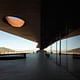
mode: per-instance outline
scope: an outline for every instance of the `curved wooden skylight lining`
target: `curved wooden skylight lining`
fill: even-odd
[[[24,24],[25,23],[24,20],[21,19],[16,17],[10,16],[6,16],[5,18],[10,25],[14,27],[22,27]]]

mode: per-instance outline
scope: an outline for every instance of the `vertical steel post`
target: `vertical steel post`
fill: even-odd
[[[56,42],[56,65],[57,63],[57,40]]]
[[[60,46],[59,47],[60,51],[59,51],[60,63],[61,65],[61,33],[59,36],[60,42]]]

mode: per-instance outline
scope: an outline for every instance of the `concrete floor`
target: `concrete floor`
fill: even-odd
[[[25,55],[28,57],[22,59],[18,59],[14,60],[16,59],[10,60],[0,60],[0,80],[77,80],[77,77],[76,79],[73,75],[72,77],[72,74],[67,72],[65,69],[60,66],[56,65],[51,59],[43,55],[39,54],[29,54]]]

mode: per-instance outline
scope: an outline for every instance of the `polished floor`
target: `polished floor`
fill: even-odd
[[[57,65],[54,61],[54,59],[50,59],[52,58],[46,56],[42,54],[28,54],[27,53],[26,58],[17,59],[15,60],[16,59],[9,60],[11,59],[7,60],[2,60],[1,58],[0,63],[0,80],[78,80],[77,78],[70,73],[65,70],[62,66]]]

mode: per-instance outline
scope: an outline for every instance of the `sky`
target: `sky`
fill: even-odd
[[[20,18],[11,16],[8,16],[8,18],[10,18],[14,20],[22,20]]]
[[[39,48],[36,48],[37,44],[37,43],[23,38],[9,33],[5,32],[0,30],[0,47],[4,47],[8,48],[19,51],[28,50],[35,50],[33,49],[37,50]]]
[[[23,38],[9,33],[5,32],[0,30],[0,47],[4,47],[19,51],[28,50],[38,50],[38,48],[36,48],[37,44],[37,43]],[[67,39],[67,50],[70,50],[76,48],[80,48],[80,35],[73,37]],[[62,44],[61,48],[64,52],[66,49],[66,39],[65,39],[61,41],[61,46]],[[56,43],[54,43],[53,42],[52,47],[53,45],[52,50],[56,50]],[[57,41],[58,47],[58,51],[59,49],[59,41]],[[45,49],[50,50],[50,46]]]

